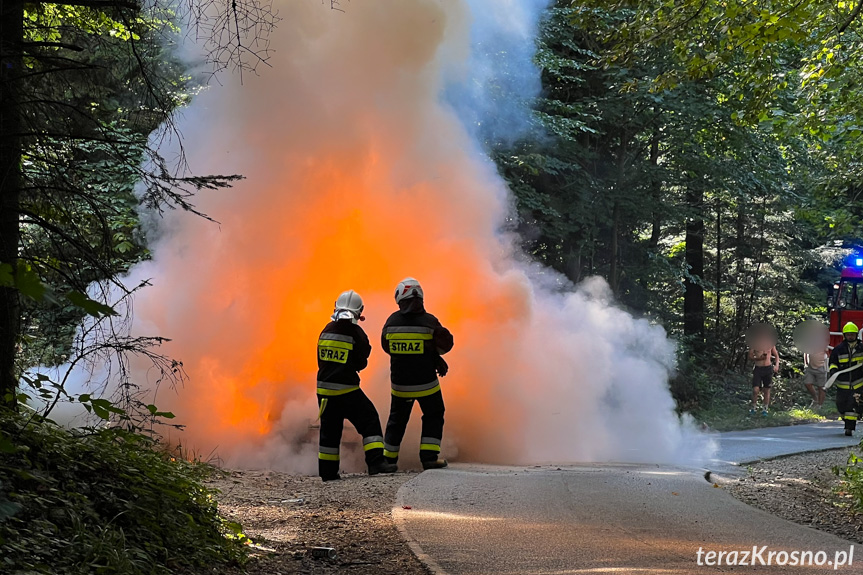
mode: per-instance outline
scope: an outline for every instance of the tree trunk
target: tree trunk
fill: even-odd
[[[743,333],[746,307],[744,297],[746,280],[745,251],[744,247],[747,241],[746,236],[746,204],[744,198],[739,198],[737,206],[735,228],[734,271],[731,275],[734,279],[734,302],[735,308],[734,331],[731,339],[732,343],[729,349],[729,354],[725,365],[725,369],[734,369],[746,363],[740,352],[740,335]]]
[[[571,233],[563,243],[563,249],[565,256],[565,266],[564,270],[568,278],[574,283],[579,283],[581,275],[581,260],[583,245],[576,238],[575,234]]]
[[[754,302],[757,292],[757,287],[761,268],[764,257],[765,241],[766,211],[763,211],[761,220],[760,231],[759,249],[757,259],[757,264],[753,275],[752,288],[749,294],[746,325],[748,329],[752,322],[752,313],[754,306]]]
[[[704,276],[704,256],[703,252],[704,234],[703,205],[703,192],[689,189],[686,194],[686,202],[691,214],[686,222],[685,251],[685,258],[689,271],[689,275],[684,282],[684,334],[692,341],[696,351],[703,349],[704,341],[704,294],[701,280]]]
[[[14,271],[17,266],[19,239],[19,205],[21,189],[21,144],[20,135],[22,131],[20,103],[20,80],[23,62],[21,51],[23,32],[24,4],[19,0],[0,0],[0,264],[11,265]],[[20,314],[19,295],[16,289],[9,287],[0,287],[0,405],[14,407],[16,403],[17,376],[15,366],[16,350],[20,329]]]
[[[653,170],[653,174],[651,182],[651,189],[653,196],[654,206],[652,216],[652,225],[651,236],[649,242],[649,248],[653,250],[657,249],[660,237],[661,229],[661,220],[660,216],[661,208],[661,182],[656,173],[658,170],[658,160],[660,156],[659,149],[659,136],[656,132],[651,140],[650,159],[650,163]]]
[[[742,333],[745,315],[745,285],[746,281],[745,260],[745,247],[746,243],[745,226],[746,221],[745,212],[745,204],[743,200],[739,200],[736,220],[735,255],[735,271],[734,275],[736,284],[735,289],[735,338]]]
[[[618,296],[619,276],[618,256],[619,246],[619,226],[620,214],[619,203],[615,199],[613,210],[613,216],[611,244],[610,264],[610,273],[609,281],[614,294]]]
[[[617,170],[615,186],[615,192],[616,196],[613,200],[612,221],[612,228],[609,281],[614,294],[618,296],[620,269],[619,255],[620,247],[619,237],[620,235],[620,203],[625,193],[624,189],[626,181],[626,169],[628,150],[628,135],[625,130],[621,135],[621,145],[617,161]]]
[[[721,305],[722,253],[722,247],[721,220],[722,202],[717,197],[716,208],[716,237],[715,290],[715,312],[714,333],[718,336],[720,332],[721,324]]]

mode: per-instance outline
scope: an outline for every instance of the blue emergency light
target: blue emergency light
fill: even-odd
[[[855,263],[856,266],[859,267],[863,267],[863,258],[856,258]]]

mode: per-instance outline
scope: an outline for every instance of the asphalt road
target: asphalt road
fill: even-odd
[[[775,427],[722,433],[718,434],[719,450],[707,467],[712,471],[720,474],[737,472],[747,463],[785,455],[854,445],[860,442],[859,432],[857,438],[844,436],[844,427],[842,422],[825,422],[821,423],[781,427]]]
[[[596,465],[521,467],[454,465],[448,469],[424,472],[402,487],[393,515],[413,549],[434,572],[455,575],[478,574],[535,574],[626,573],[641,574],[746,573],[863,573],[863,545],[850,558],[851,542],[788,522],[743,504],[704,479],[704,470],[656,466]],[[756,431],[773,450],[759,447],[748,431],[721,436],[718,463],[746,462],[748,457],[763,458],[789,453],[793,445],[807,452],[834,441],[836,434],[830,425],[809,429],[770,428]],[[724,553],[721,566],[716,565],[719,551]]]

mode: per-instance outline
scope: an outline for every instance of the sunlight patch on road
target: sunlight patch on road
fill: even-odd
[[[410,515],[415,518],[434,519],[465,521],[483,521],[487,522],[494,521],[500,521],[504,518],[496,517],[486,517],[474,515],[467,515],[454,513],[430,511],[404,510],[395,509],[396,512],[404,516]]]

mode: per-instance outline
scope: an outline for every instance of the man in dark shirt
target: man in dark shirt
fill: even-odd
[[[392,393],[391,408],[384,439],[384,456],[390,463],[397,463],[400,447],[414,402],[418,402],[422,411],[422,435],[420,443],[420,459],[424,469],[442,468],[447,466],[446,460],[440,458],[441,443],[444,420],[444,407],[438,375],[443,376],[448,372],[448,366],[441,356],[453,348],[453,337],[435,316],[425,311],[423,289],[415,278],[406,278],[399,283],[395,292],[395,299],[400,309],[388,318],[382,330],[381,341],[384,351],[390,355]]]
[[[319,462],[319,474],[324,481],[339,479],[339,448],[345,419],[349,420],[363,437],[363,444],[369,475],[396,472],[397,466],[386,461],[383,456],[383,439],[379,416],[373,404],[360,388],[360,378],[358,372],[366,367],[371,350],[369,339],[357,322],[362,319],[363,303],[361,297],[352,289],[341,294],[337,300],[331,322],[321,332],[318,342],[318,359],[317,392],[320,419]]]

